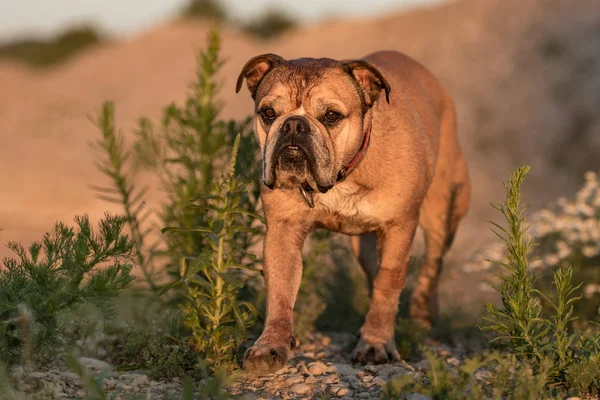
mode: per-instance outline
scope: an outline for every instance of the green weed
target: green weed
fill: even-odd
[[[256,235],[256,229],[251,227],[254,220],[261,220],[258,216],[240,207],[241,201],[248,189],[235,176],[235,164],[239,143],[239,135],[235,142],[228,175],[223,176],[222,181],[215,184],[209,195],[199,199],[195,206],[203,211],[206,218],[206,225],[186,229],[205,235],[208,245],[196,258],[183,256],[180,260],[180,280],[171,286],[181,286],[184,290],[183,312],[185,325],[192,331],[193,343],[203,356],[205,362],[213,368],[225,367],[230,370],[235,368],[235,356],[237,348],[246,340],[247,331],[252,324],[257,312],[249,302],[241,301],[238,297],[239,290],[243,285],[244,271],[252,271],[252,266],[257,257],[247,250],[245,235]],[[167,227],[164,232],[177,232],[185,228]]]
[[[133,243],[123,232],[125,218],[107,215],[100,221],[98,230],[93,230],[87,216],[75,217],[76,227],[69,227],[62,223],[56,223],[53,231],[45,235],[42,241],[32,243],[27,249],[18,243],[11,242],[7,246],[16,253],[16,258],[3,259],[4,268],[0,270],[0,353],[3,359],[12,364],[24,356],[25,360],[37,360],[52,354],[60,340],[66,340],[60,318],[69,312],[74,312],[87,305],[98,308],[108,319],[116,314],[111,301],[120,291],[129,286],[133,279],[130,274]]]
[[[543,369],[543,363],[549,362],[548,373],[548,383],[549,387],[577,390],[579,395],[596,394],[600,391],[600,376],[597,369],[586,367],[600,364],[600,357],[598,335],[594,336],[587,333],[569,328],[569,322],[574,319],[572,305],[582,297],[574,295],[581,285],[573,286],[572,281],[573,270],[569,267],[558,269],[553,275],[553,282],[555,289],[552,293],[543,293],[535,288],[535,275],[529,272],[529,262],[528,257],[532,243],[527,233],[528,227],[525,220],[525,207],[520,204],[520,187],[530,167],[521,167],[514,172],[510,180],[505,184],[507,191],[507,201],[495,207],[504,215],[507,222],[507,229],[495,223],[496,233],[505,243],[508,252],[507,261],[496,261],[508,272],[501,277],[501,285],[497,288],[503,305],[499,308],[491,304],[486,305],[489,315],[485,318],[490,324],[483,328],[499,334],[496,339],[506,344],[509,351],[536,373]],[[542,303],[545,299],[553,313],[548,317],[543,315]]]

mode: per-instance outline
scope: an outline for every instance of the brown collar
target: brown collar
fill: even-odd
[[[334,185],[339,183],[343,181],[356,167],[365,155],[370,142],[371,131],[372,125],[372,121],[367,130],[366,130],[361,147],[350,162],[344,167],[339,171],[336,181]],[[300,191],[310,208],[314,208],[314,204],[313,191],[310,187],[306,188],[301,184],[300,187]]]

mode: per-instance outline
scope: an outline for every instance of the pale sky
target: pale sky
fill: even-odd
[[[0,0],[0,41],[28,34],[51,34],[66,26],[80,22],[92,22],[108,34],[130,34],[150,27],[171,17],[185,4],[186,0]],[[221,0],[230,15],[237,19],[246,19],[256,15],[269,8],[279,8],[306,21],[312,21],[327,17],[372,15],[440,2],[440,0]]]

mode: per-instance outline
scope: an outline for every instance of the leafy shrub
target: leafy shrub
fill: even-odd
[[[192,86],[192,90],[183,107],[173,104],[166,107],[160,127],[156,127],[148,118],[141,118],[136,141],[132,150],[125,147],[123,136],[114,126],[114,107],[109,103],[105,104],[98,122],[102,136],[96,147],[106,155],[106,160],[98,163],[99,169],[111,179],[112,187],[98,189],[102,198],[109,201],[121,203],[125,209],[130,227],[139,246],[138,255],[148,252],[142,263],[147,280],[154,281],[152,271],[157,270],[159,261],[156,257],[162,255],[167,257],[167,270],[172,278],[177,280],[179,276],[179,263],[181,254],[193,256],[201,253],[208,243],[202,232],[190,229],[199,226],[206,226],[206,215],[203,209],[191,206],[194,199],[208,194],[213,185],[227,167],[220,161],[227,157],[237,133],[241,132],[238,162],[244,161],[243,169],[238,163],[236,170],[243,181],[252,180],[253,186],[247,195],[242,196],[240,206],[249,210],[258,209],[259,185],[255,178],[260,166],[256,158],[257,143],[248,128],[250,119],[241,122],[220,120],[218,117],[222,107],[216,100],[219,86],[215,76],[224,63],[220,58],[220,40],[217,31],[213,29],[209,32],[207,49],[198,56],[196,79]],[[144,200],[148,188],[136,189],[134,169],[136,165],[144,168],[155,176],[168,198],[160,210],[146,210]],[[147,230],[139,227],[146,225],[147,214],[158,211],[162,226],[173,227],[172,234],[161,237],[164,243],[153,245],[147,249]],[[246,247],[250,247],[259,237],[246,237],[249,241]],[[105,196],[116,192],[116,196]]]
[[[113,103],[107,102],[102,106],[102,110],[96,122],[103,136],[91,145],[98,152],[102,158],[96,162],[96,167],[112,180],[113,187],[91,186],[100,193],[100,198],[111,203],[122,204],[124,209],[125,217],[133,240],[137,264],[140,268],[146,283],[155,293],[159,290],[156,282],[157,274],[154,259],[157,253],[157,243],[147,249],[147,236],[149,232],[148,228],[144,229],[143,225],[147,223],[151,212],[145,207],[144,197],[148,191],[147,186],[138,191],[134,183],[137,176],[133,173],[132,152],[126,148],[122,133],[117,131],[114,124],[115,114],[115,108]]]
[[[415,392],[428,395],[434,399],[507,399],[563,398],[568,395],[593,396],[600,394],[600,332],[570,330],[569,322],[574,319],[573,312],[574,306],[579,298],[574,294],[580,287],[572,285],[572,268],[560,268],[553,273],[554,292],[543,292],[535,288],[536,278],[529,270],[529,255],[532,244],[525,221],[525,209],[520,202],[520,187],[530,167],[523,167],[516,170],[506,184],[507,200],[495,207],[503,214],[507,222],[506,228],[494,223],[494,231],[504,242],[505,249],[499,254],[506,254],[506,261],[496,261],[506,273],[499,276],[500,284],[494,287],[501,295],[501,306],[487,305],[488,314],[485,318],[490,324],[483,328],[499,334],[494,340],[503,343],[507,352],[481,354],[465,361],[457,370],[453,370],[444,360],[428,350],[423,350],[429,366],[424,380],[407,375],[388,384],[384,391],[384,397],[395,398],[406,392]],[[548,318],[544,315],[542,301],[546,302],[552,312]]]
[[[190,229],[199,226],[206,226],[206,215],[203,209],[191,206],[193,201],[208,194],[227,166],[222,160],[226,160],[237,134],[241,131],[246,138],[241,139],[239,151],[248,163],[237,168],[238,174],[244,182],[257,176],[259,165],[256,161],[257,145],[248,128],[250,119],[246,119],[240,123],[233,121],[223,121],[218,118],[222,106],[216,99],[219,87],[216,77],[224,62],[220,59],[220,39],[216,30],[209,32],[207,49],[199,54],[196,80],[192,85],[192,92],[182,108],[172,103],[165,111],[160,132],[146,119],[142,119],[135,148],[138,161],[156,175],[168,198],[160,213],[161,222],[165,226],[180,229],[165,237],[170,264],[169,270],[174,278],[179,275],[179,259],[182,254],[192,256],[199,254],[208,246],[207,238],[201,232]],[[259,187],[256,179],[252,179],[254,188],[240,198],[240,206],[249,210],[256,210],[258,206]],[[257,237],[248,237],[248,248]]]
[[[568,323],[573,319],[573,304],[580,298],[573,295],[580,287],[572,285],[572,268],[560,269],[553,273],[554,293],[544,293],[534,288],[535,276],[529,273],[528,258],[531,240],[527,234],[528,227],[525,222],[525,209],[520,203],[520,187],[530,167],[523,167],[516,170],[506,185],[507,201],[495,207],[505,216],[508,225],[507,229],[495,223],[497,235],[505,242],[508,253],[506,262],[497,261],[508,273],[501,277],[501,285],[496,288],[502,298],[502,307],[498,308],[492,304],[487,305],[489,316],[485,319],[492,324],[484,328],[494,331],[500,335],[495,340],[503,340],[507,345],[509,350],[534,371],[541,370],[544,363],[549,361],[548,380],[553,386],[580,390],[579,395],[594,394],[600,392],[600,375],[597,370],[586,368],[590,364],[600,364],[600,334],[593,336],[588,333],[569,329]],[[545,299],[553,311],[550,318],[543,317],[541,299]],[[588,386],[583,388],[585,382],[589,382]]]
[[[172,306],[182,306],[184,323],[195,347],[212,369],[221,366],[233,368],[236,348],[244,339],[256,313],[244,299],[244,283],[253,275],[235,270],[242,267],[250,269],[259,261],[250,251],[262,235],[260,220],[253,212],[259,208],[259,185],[256,175],[260,166],[255,138],[248,129],[250,118],[241,122],[223,121],[218,118],[222,105],[216,101],[219,85],[215,77],[224,62],[220,59],[220,41],[217,30],[209,31],[207,49],[200,53],[195,81],[190,94],[183,106],[172,104],[166,108],[160,125],[156,126],[146,118],[141,119],[135,143],[131,150],[125,146],[123,136],[114,126],[114,109],[111,103],[106,103],[97,122],[103,134],[96,146],[105,157],[97,164],[101,171],[111,179],[111,187],[96,188],[103,199],[123,204],[132,235],[136,240],[136,252],[148,284]],[[155,176],[167,198],[161,210],[146,209],[144,199],[147,188],[137,189],[135,183],[135,166],[143,167]],[[158,244],[148,246],[148,215],[156,210],[165,233]],[[162,286],[157,283],[155,272],[165,264],[170,279]],[[224,160],[234,146],[234,155],[229,166]]]
[[[86,305],[95,306],[108,318],[114,315],[111,299],[132,282],[130,261],[133,247],[132,241],[122,232],[125,224],[125,218],[107,215],[100,221],[98,232],[93,230],[87,216],[76,217],[76,228],[69,227],[62,223],[57,223],[52,232],[45,235],[42,241],[32,243],[27,250],[20,244],[12,242],[7,246],[16,253],[16,258],[3,259],[4,269],[0,269],[0,356],[11,363],[16,362],[24,352],[27,360],[52,355],[53,348],[61,339],[65,339],[59,318],[69,312],[74,312]]]
[[[516,357],[493,352],[477,355],[466,360],[456,368],[451,367],[443,358],[437,355],[431,350],[423,349],[427,364],[427,370],[423,378],[408,374],[390,381],[384,388],[383,399],[396,399],[407,393],[417,393],[426,395],[435,400],[453,400],[510,399],[519,400],[523,399],[534,400],[544,398],[544,388],[547,383],[549,362],[544,362],[535,375],[527,366],[518,362]]]
[[[85,327],[77,332],[68,332],[74,337],[78,338],[77,343],[82,354],[87,356],[96,357],[98,349],[102,352],[102,359],[121,371],[138,370],[144,370],[151,379],[160,379],[183,378],[187,376],[198,377],[198,354],[192,345],[184,337],[184,330],[180,325],[177,314],[170,305],[161,303],[146,289],[129,289],[119,300],[120,310],[119,320],[104,326],[100,329],[94,329],[92,333],[86,335]]]
[[[160,337],[154,336],[149,341],[147,345],[141,349],[141,353],[140,357],[142,361],[141,367],[145,370],[150,378],[156,380],[160,379],[164,380],[193,374],[198,362],[198,356],[193,347],[179,340],[165,336]]]
[[[12,59],[27,63],[35,67],[46,67],[63,62],[77,53],[96,44],[100,43],[103,39],[99,32],[95,28],[85,26],[70,29],[49,40],[35,39],[24,39],[0,45],[0,58]]]
[[[184,323],[192,332],[194,344],[204,357],[204,361],[214,368],[225,367],[230,370],[234,368],[236,350],[246,339],[247,331],[257,313],[252,304],[238,299],[238,291],[243,285],[240,275],[235,273],[235,269],[250,270],[256,258],[254,254],[248,252],[244,237],[257,234],[256,229],[251,228],[252,222],[261,218],[240,207],[241,201],[248,189],[236,179],[234,173],[239,141],[239,135],[234,145],[229,172],[221,181],[216,183],[208,196],[198,199],[199,203],[197,207],[205,213],[207,225],[187,229],[205,234],[209,245],[194,259],[189,262],[189,256],[181,256],[180,281],[174,284],[184,287],[185,299],[183,305]],[[169,232],[177,232],[183,228],[164,228]]]
[[[213,0],[189,0],[181,11],[181,15],[184,17],[201,18],[214,20],[218,21],[227,19],[227,14],[219,1]]]
[[[571,266],[573,270],[573,280],[576,286],[581,283],[585,300],[574,304],[574,315],[581,317],[576,323],[583,326],[587,320],[597,319],[600,314],[600,246],[600,188],[596,173],[588,172],[585,176],[585,183],[571,202],[564,198],[559,199],[555,207],[538,211],[532,215],[529,235],[536,245],[530,248],[531,258],[528,268],[540,276],[536,281],[536,288],[545,291],[551,290],[554,285],[553,273],[557,268]],[[507,255],[506,248],[502,242],[489,244],[484,252],[477,254],[468,270],[489,270],[490,280],[497,281],[496,277],[498,264],[494,264],[487,261],[501,259]],[[552,312],[552,306],[545,301],[542,305],[547,312]]]
[[[291,17],[282,11],[278,10],[270,10],[254,20],[242,25],[245,31],[262,39],[271,39],[285,32],[293,29],[297,26],[297,22]]]

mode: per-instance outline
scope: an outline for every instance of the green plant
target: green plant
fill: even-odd
[[[179,259],[182,254],[193,256],[201,253],[207,243],[201,232],[193,231],[193,227],[205,225],[205,216],[201,209],[189,206],[196,197],[206,195],[225,167],[221,162],[226,156],[238,131],[244,133],[240,140],[239,159],[244,162],[242,169],[238,164],[238,173],[244,181],[255,177],[260,165],[255,157],[257,146],[255,139],[248,130],[250,118],[240,122],[219,120],[219,116],[222,106],[216,99],[219,87],[216,75],[224,64],[220,57],[220,38],[215,28],[209,32],[207,49],[200,52],[197,61],[196,79],[183,107],[173,104],[166,107],[160,127],[156,127],[148,118],[141,118],[132,153],[123,144],[123,137],[114,127],[114,107],[109,103],[104,105],[98,124],[103,135],[97,146],[106,155],[108,162],[102,160],[97,166],[112,180],[112,188],[99,188],[102,198],[111,201],[118,201],[124,206],[130,227],[137,244],[138,252],[146,279],[152,281],[151,271],[158,269],[157,264],[166,258],[168,273],[172,279],[177,279],[179,272]],[[147,188],[136,189],[133,171],[135,166],[144,167],[155,176],[167,198],[160,210],[146,210],[143,202]],[[180,228],[177,232],[160,238],[165,241],[147,248],[147,216],[150,211],[159,213],[161,225]],[[253,183],[252,190],[241,199],[241,206],[251,210],[258,209],[259,186],[256,179],[251,179]],[[259,237],[247,236],[249,248]]]
[[[248,251],[245,236],[256,234],[257,229],[251,227],[255,220],[261,220],[258,216],[240,207],[241,199],[247,194],[247,187],[235,177],[235,165],[239,142],[239,135],[233,145],[233,151],[228,174],[219,182],[215,183],[209,195],[199,199],[194,207],[202,211],[206,219],[206,225],[191,228],[167,227],[163,231],[175,233],[184,229],[203,234],[208,245],[197,257],[182,256],[180,260],[180,280],[170,286],[181,286],[184,290],[183,312],[185,325],[192,330],[193,343],[203,356],[205,362],[213,369],[224,367],[231,371],[234,367],[236,349],[246,340],[247,331],[253,322],[256,311],[250,303],[240,300],[238,296],[239,289],[243,286],[243,271],[250,270],[256,259],[255,255]]]
[[[193,373],[198,361],[198,355],[192,346],[175,338],[164,336],[154,336],[141,351],[140,357],[142,362],[141,366],[147,373],[151,379],[171,379],[175,377],[183,377],[187,374]]]
[[[97,44],[103,40],[102,36],[95,28],[87,26],[71,28],[48,40],[36,38],[18,40],[0,45],[0,59],[12,59],[24,62],[35,67],[45,67],[57,64],[66,60],[85,49]]]
[[[243,25],[243,28],[249,33],[263,39],[272,39],[286,31],[293,29],[297,26],[297,22],[291,17],[281,10],[269,10],[258,18]]]
[[[56,223],[53,232],[46,234],[42,241],[32,243],[27,250],[20,244],[12,242],[7,246],[16,253],[16,258],[3,259],[4,269],[0,269],[0,355],[10,363],[17,361],[23,354],[26,360],[40,359],[55,351],[54,345],[64,337],[60,317],[67,313],[79,310],[82,306],[91,305],[102,311],[106,319],[115,315],[111,300],[123,289],[129,286],[133,278],[130,274],[133,243],[123,232],[125,218],[106,215],[99,223],[99,230],[94,232],[87,216],[75,217],[76,228],[69,227],[62,223]]]
[[[468,385],[471,385],[471,389],[476,392],[471,398],[479,398],[480,388],[478,385],[473,385],[471,378],[473,373],[479,368],[490,361],[476,358],[470,360],[461,367],[458,375],[454,374],[443,359],[430,350],[422,349],[428,363],[424,380],[411,374],[407,374],[401,377],[390,381],[384,389],[383,398],[398,398],[404,393],[419,393],[429,396],[435,400],[441,399],[450,400],[467,398],[466,389]]]
[[[14,400],[19,399],[14,388],[12,383],[7,369],[5,364],[0,360],[0,392],[8,399]]]
[[[422,327],[412,322],[408,319],[403,318],[397,320],[395,328],[396,347],[402,359],[407,360],[419,358],[422,356],[421,351],[421,345],[428,332]]]
[[[573,270],[572,280],[575,286],[582,283],[582,291],[585,299],[574,303],[573,315],[579,318],[569,323],[574,327],[585,328],[589,320],[598,320],[600,309],[600,271],[597,267],[600,260],[600,187],[597,175],[593,172],[587,172],[584,177],[584,183],[572,199],[560,198],[553,204],[531,215],[528,235],[536,245],[529,248],[529,258],[528,269],[538,274],[535,284],[536,288],[544,292],[552,291],[554,287],[554,279],[553,274],[558,268],[570,266]],[[486,271],[489,280],[500,283],[496,275],[504,268],[486,261],[502,259],[508,254],[504,241],[497,241],[486,246],[484,251],[477,255],[472,265],[467,265],[469,270]],[[552,313],[553,309],[548,302],[542,302],[543,313]]]
[[[91,146],[106,158],[96,161],[96,167],[110,179],[113,187],[92,186],[92,188],[99,192],[99,198],[109,202],[123,205],[125,216],[135,248],[137,263],[141,270],[146,283],[155,292],[159,290],[156,281],[156,266],[154,260],[157,253],[158,243],[147,248],[149,228],[143,228],[151,214],[151,210],[147,209],[144,199],[148,191],[148,186],[144,187],[140,190],[136,190],[135,182],[136,178],[132,166],[132,153],[126,148],[123,135],[120,131],[116,130],[114,123],[114,103],[107,102],[102,105],[102,110],[96,122],[102,134],[101,138]]]
[[[225,389],[227,387],[233,382],[234,378],[224,370],[217,370],[211,378],[207,379],[199,389],[199,396],[201,399],[222,400],[227,400],[233,398]],[[187,397],[183,396],[183,400],[191,400],[192,397]]]
[[[97,123],[103,135],[96,145],[105,158],[96,164],[111,180],[111,187],[96,187],[103,199],[122,204],[136,245],[136,254],[147,282],[166,300],[164,306],[176,307],[183,303],[198,304],[207,292],[214,303],[206,309],[184,309],[186,331],[181,336],[193,334],[195,346],[213,369],[222,364],[232,365],[234,349],[245,337],[251,319],[247,311],[249,306],[243,299],[252,296],[252,291],[241,287],[252,275],[230,271],[230,266],[251,268],[258,260],[249,251],[258,241],[262,233],[261,225],[253,212],[259,209],[259,182],[255,177],[261,165],[257,155],[257,143],[249,128],[250,118],[240,122],[219,120],[222,104],[215,100],[220,86],[216,77],[223,64],[220,55],[220,39],[216,28],[208,33],[207,46],[197,57],[196,78],[183,105],[172,104],[166,107],[160,124],[156,125],[146,118],[141,118],[132,149],[125,147],[123,136],[114,126],[114,105],[106,102]],[[139,189],[135,186],[136,167],[144,168],[156,178],[166,198],[160,210],[145,209],[146,187]],[[161,227],[168,227],[156,245],[148,246],[149,223],[147,217],[151,212],[157,212]],[[169,280],[159,287],[153,272],[158,270],[166,270]],[[224,162],[235,141],[235,153],[230,165]],[[141,334],[138,339],[143,341],[151,339]],[[220,336],[211,337],[213,331]]]
[[[215,20],[219,21],[227,19],[227,14],[219,1],[213,0],[189,0],[181,11],[181,16],[188,18],[201,18]]]
[[[192,86],[192,91],[183,108],[173,104],[166,109],[160,135],[148,120],[141,120],[136,147],[137,159],[144,166],[151,169],[158,177],[168,198],[160,214],[161,221],[164,226],[181,228],[176,233],[165,236],[167,252],[170,261],[168,269],[175,280],[179,269],[179,257],[183,254],[190,256],[200,254],[207,245],[206,239],[201,232],[196,231],[191,228],[206,225],[206,216],[202,209],[190,206],[193,200],[200,196],[207,195],[212,186],[222,172],[224,165],[219,165],[219,160],[223,160],[231,148],[236,133],[245,131],[249,121],[245,121],[240,124],[233,121],[223,121],[218,119],[222,105],[217,102],[216,97],[219,87],[215,76],[224,64],[220,57],[220,40],[216,29],[209,32],[207,49],[199,54],[196,81]],[[255,190],[253,199],[245,196],[243,206],[255,210],[258,194]],[[240,172],[250,174],[257,172],[257,163],[245,166]],[[256,145],[252,142],[253,148],[243,148],[242,151],[255,153]],[[249,145],[249,141],[244,141],[244,145]]]
[[[508,349],[537,373],[543,369],[543,363],[550,361],[548,369],[549,384],[554,387],[582,390],[581,395],[596,393],[600,390],[600,376],[596,370],[586,369],[584,377],[572,375],[582,373],[583,369],[576,366],[588,365],[591,363],[600,364],[600,357],[598,336],[590,336],[580,331],[569,330],[569,323],[573,318],[573,304],[580,298],[573,295],[580,287],[572,285],[572,268],[558,269],[553,275],[554,293],[543,293],[535,289],[535,275],[529,273],[528,256],[532,243],[527,233],[528,227],[525,221],[525,208],[520,203],[520,187],[530,167],[521,167],[514,172],[511,178],[505,185],[507,192],[507,201],[495,207],[504,215],[508,225],[507,229],[494,223],[496,233],[505,243],[508,254],[506,261],[497,261],[508,273],[501,277],[501,285],[495,288],[500,294],[502,302],[501,309],[492,304],[487,305],[488,316],[484,318],[491,324],[483,328],[493,331],[499,335],[495,340],[502,340],[508,345]],[[542,312],[542,298],[548,303],[552,311],[551,318],[546,318]],[[591,382],[583,391],[582,382]],[[588,337],[583,341],[579,339],[584,336]],[[573,386],[575,380],[578,384]]]
[[[524,222],[524,215],[525,209],[520,204],[520,187],[530,167],[523,167],[514,172],[509,182],[505,184],[507,191],[507,202],[494,207],[502,213],[508,222],[508,230],[492,222],[497,230],[493,232],[504,241],[508,252],[507,261],[496,261],[508,270],[509,274],[503,277],[501,287],[495,289],[501,294],[503,309],[499,309],[492,304],[486,305],[490,316],[485,318],[493,324],[484,329],[493,330],[501,334],[501,338],[506,338],[510,340],[511,348],[520,354],[527,355],[538,362],[542,360],[543,356],[540,345],[548,333],[548,328],[543,324],[541,303],[537,297],[534,287],[535,276],[528,273],[528,261],[527,257],[531,246],[531,242],[527,235],[527,227]]]
[[[73,353],[69,353],[66,358],[67,365],[71,371],[79,376],[85,392],[85,399],[94,400],[104,400],[108,398],[103,383],[106,377],[108,371],[104,371],[97,376],[92,374],[81,364]]]
[[[390,381],[384,388],[383,399],[396,399],[407,393],[417,393],[425,395],[435,400],[460,400],[465,399],[472,400],[493,399],[536,400],[542,398],[555,398],[544,389],[548,379],[549,361],[544,361],[536,374],[532,374],[532,370],[518,361],[516,357],[498,353],[486,353],[480,354],[466,360],[455,369],[446,363],[444,359],[428,349],[421,349],[427,361],[427,369],[423,377],[408,374]]]
[[[180,400],[194,400],[196,393],[200,399],[225,400],[232,398],[226,390],[226,389],[233,381],[232,377],[227,375],[224,371],[220,370],[211,377],[205,379],[195,392],[194,387],[194,382],[189,376],[182,379],[182,387]],[[96,376],[89,372],[78,360],[73,353],[67,354],[67,364],[70,370],[80,378],[84,389],[84,400],[103,400],[113,398],[108,396],[104,387],[104,381],[107,375],[105,371]],[[5,388],[8,390],[1,392],[11,394],[9,383],[3,388],[5,380],[3,379],[2,370],[0,370],[0,390]],[[167,399],[172,399],[173,397],[168,393],[162,398]],[[137,396],[132,398],[141,398]]]

